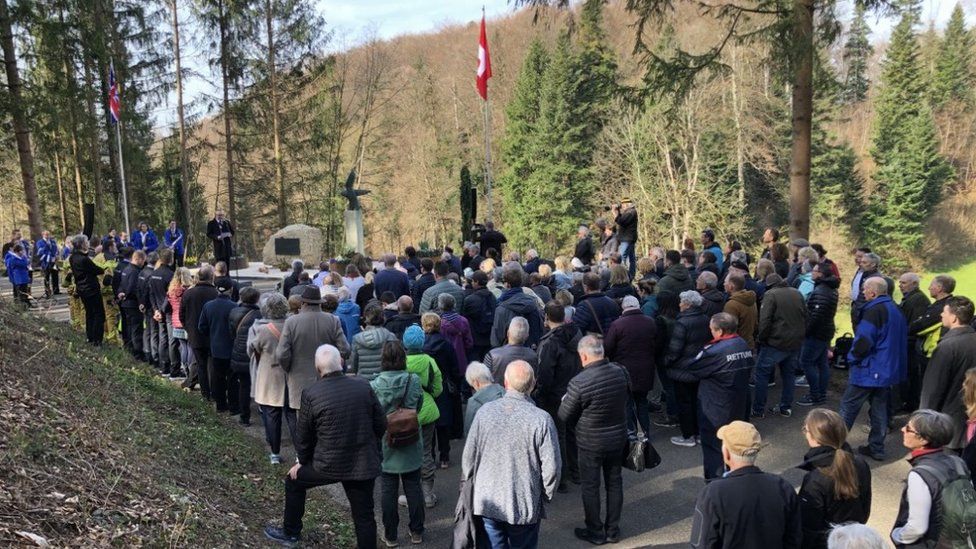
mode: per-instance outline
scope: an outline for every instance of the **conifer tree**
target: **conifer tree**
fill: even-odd
[[[971,34],[965,27],[964,15],[961,5],[957,4],[952,13],[943,37],[937,50],[935,64],[935,72],[933,76],[931,98],[934,105],[940,106],[952,101],[966,101],[971,98],[971,72],[973,41]]]
[[[843,55],[847,70],[842,99],[849,103],[857,103],[866,99],[870,83],[867,74],[869,59],[873,52],[873,48],[868,39],[870,31],[865,19],[865,7],[861,4],[856,4],[855,13],[848,34],[848,38],[844,46]]]

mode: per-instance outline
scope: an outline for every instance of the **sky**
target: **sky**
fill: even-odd
[[[446,24],[470,22],[480,20],[482,6],[489,20],[512,13],[514,9],[511,0],[316,0],[319,12],[334,37],[329,47],[332,52],[354,47],[369,29],[383,40],[406,34],[417,34],[435,31]],[[198,75],[186,82],[186,101],[191,102],[207,95],[216,96],[218,91],[214,84],[218,80],[206,65],[204,54],[199,46],[190,45],[184,63]],[[935,20],[937,27],[943,27],[957,0],[923,0],[922,21]],[[156,129],[162,134],[167,134],[175,119],[175,92],[168,101],[154,112]],[[891,17],[870,16],[869,23],[873,28],[872,41],[883,41],[887,38],[895,22]],[[976,0],[962,0],[969,26],[976,24]],[[198,104],[193,110],[197,114],[204,114],[206,109]],[[847,21],[849,9],[840,9],[841,18]],[[472,59],[476,51],[476,36],[472,36]]]

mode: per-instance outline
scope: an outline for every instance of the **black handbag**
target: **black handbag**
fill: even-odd
[[[652,469],[660,465],[662,458],[641,428],[639,422],[637,422],[637,438],[633,440],[628,439],[625,449],[625,453],[623,465],[626,468],[636,472]],[[636,404],[634,407],[636,413]]]

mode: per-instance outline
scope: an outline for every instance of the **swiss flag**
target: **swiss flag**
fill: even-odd
[[[486,25],[485,16],[483,15],[480,28],[480,33],[478,55],[478,64],[476,82],[478,91],[481,97],[487,101],[488,95],[488,79],[492,77],[490,57],[486,33]]]

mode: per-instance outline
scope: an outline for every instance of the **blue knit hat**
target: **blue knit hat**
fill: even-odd
[[[406,350],[422,350],[425,340],[425,335],[420,326],[414,324],[407,328],[403,336],[403,343]]]

